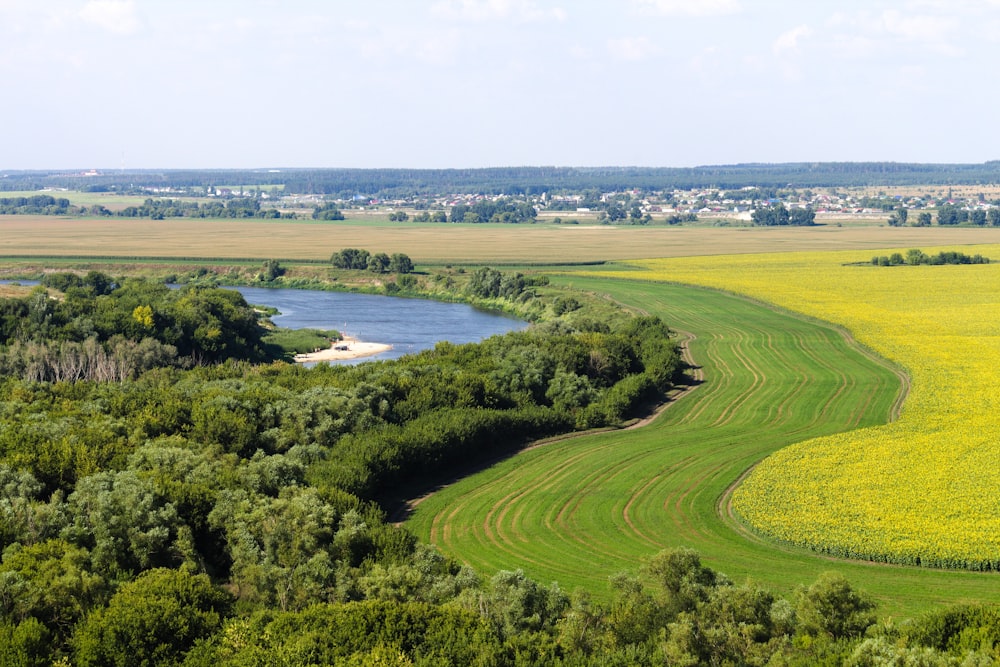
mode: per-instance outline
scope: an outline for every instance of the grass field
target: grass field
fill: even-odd
[[[529,451],[434,494],[419,505],[407,525],[448,553],[485,571],[520,568],[542,581],[556,581],[565,588],[583,587],[600,595],[608,593],[607,576],[619,570],[636,570],[645,559],[664,547],[688,545],[700,551],[709,565],[740,581],[749,578],[781,592],[814,580],[822,571],[837,570],[878,599],[884,614],[909,615],[942,603],[964,600],[1000,600],[996,577],[968,573],[837,561],[790,547],[775,546],[737,529],[721,502],[731,484],[759,458],[796,441],[884,421],[896,410],[901,381],[895,371],[871,359],[844,338],[839,330],[718,292],[662,284],[571,277],[575,287],[609,293],[624,302],[659,315],[694,336],[688,343],[694,358],[704,364],[705,383],[682,398],[648,427],[560,441]]]
[[[0,191],[0,198],[29,197],[40,195],[49,195],[58,199],[63,198],[69,200],[72,205],[84,207],[89,207],[95,205],[101,205],[112,211],[119,211],[131,206],[141,206],[149,196],[139,195],[122,195],[110,193],[51,190],[40,191],[35,189],[34,191]]]
[[[326,260],[337,250],[350,246],[378,252],[406,253],[418,264],[478,263],[539,264],[781,251],[901,248],[1000,242],[1000,228],[912,228],[819,226],[812,228],[625,227],[573,225],[471,225],[388,223],[364,220],[336,222],[238,220],[174,220],[70,219],[41,216],[0,216],[0,258],[15,256],[54,257],[120,256],[125,257],[155,257],[258,258]]]
[[[996,373],[1000,350],[996,327],[1000,312],[1000,264],[953,266],[903,266],[889,269],[849,264],[860,259],[859,254],[842,252],[706,258],[696,263],[683,259],[643,262],[650,277],[706,284],[743,293],[846,325],[870,348],[908,368],[914,386],[901,420],[891,425],[798,444],[767,460],[737,493],[734,506],[763,533],[832,553],[889,562],[1000,570],[1000,469],[1000,420],[997,409],[1000,381]],[[985,246],[971,250],[998,260],[1000,246]]]

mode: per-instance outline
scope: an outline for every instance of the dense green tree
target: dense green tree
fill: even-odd
[[[475,613],[451,607],[414,602],[398,603],[374,601],[316,605],[299,612],[257,614],[247,619],[232,619],[212,644],[198,649],[198,664],[232,667],[255,665],[356,665],[370,664],[379,665],[415,664],[430,665],[468,665],[472,667],[486,667],[510,664],[501,643],[484,620]],[[375,656],[390,658],[390,662],[365,662]]]
[[[131,278],[118,285],[105,276],[91,272],[79,282],[57,281],[68,286],[63,300],[52,299],[44,288],[39,288],[26,298],[2,300],[0,308],[0,344],[8,344],[4,361],[10,372],[41,380],[108,379],[120,380],[157,365],[173,364],[180,356],[196,363],[217,362],[231,357],[260,361],[269,357],[262,340],[265,332],[253,310],[237,291],[212,288],[188,288],[172,291],[165,284]]]
[[[414,266],[410,258],[406,254],[400,253],[394,253],[390,258],[389,271],[392,272],[402,274],[409,274],[414,270]]]
[[[315,207],[312,214],[312,218],[315,220],[337,221],[346,219],[344,215],[335,203],[329,202]]]
[[[990,263],[990,259],[978,254],[971,256],[955,251],[943,251],[933,255],[928,255],[917,249],[909,249],[905,257],[898,252],[888,256],[874,256],[871,261],[873,265],[884,266],[898,266],[903,264],[914,265],[927,264],[931,265],[958,264],[981,264]]]
[[[887,222],[889,226],[898,227],[905,226],[908,218],[908,211],[904,208],[897,208]]]
[[[0,198],[0,214],[10,215],[17,214],[40,215],[65,215],[76,212],[84,212],[80,207],[73,206],[68,198],[56,198],[50,195],[33,195],[28,197],[14,197]]]
[[[598,397],[598,393],[588,377],[566,372],[556,368],[545,392],[545,396],[555,408],[562,410],[571,410],[585,407],[593,402]]]
[[[176,298],[168,305],[167,314],[173,324],[164,342],[175,345],[182,356],[190,356],[199,362],[217,362],[229,358],[259,361],[267,357],[262,341],[264,330],[260,325],[253,310],[239,293],[232,290],[196,288],[187,288],[180,291]]]
[[[388,272],[390,269],[390,257],[385,253],[378,252],[370,255],[367,264],[367,269],[375,273],[382,274]]]
[[[83,280],[79,275],[69,272],[58,272],[56,273],[48,273],[44,275],[40,283],[42,285],[58,291],[65,292],[71,288],[78,288],[83,286]]]
[[[783,204],[779,202],[765,207],[757,208],[753,211],[751,218],[754,225],[763,226],[773,226],[788,225],[790,221],[790,216],[788,210]]]
[[[75,624],[92,608],[105,600],[108,584],[105,579],[90,570],[90,552],[60,539],[54,539],[26,546],[16,545],[5,550],[0,570],[0,616],[22,621],[29,618],[40,619],[54,636],[64,639],[69,636]]]
[[[198,640],[210,637],[220,629],[231,605],[231,596],[214,586],[206,575],[194,575],[184,570],[155,569],[144,573],[120,589],[111,599],[107,607],[93,612],[80,627],[74,640],[76,662],[83,667],[151,667],[178,664]]]
[[[978,651],[986,651],[990,658],[996,659],[1000,650],[1000,609],[993,605],[962,604],[929,612],[918,618],[908,627],[903,630],[909,644],[946,653],[957,658],[963,657]]]
[[[262,280],[266,282],[271,282],[275,280],[286,272],[285,268],[281,266],[277,260],[271,259],[265,261],[260,275]]]
[[[490,267],[481,267],[473,273],[466,289],[471,294],[484,298],[494,298],[500,295],[501,289],[501,282],[503,278],[503,274],[499,271]]]
[[[811,226],[815,224],[815,211],[810,207],[794,207],[789,214],[788,224],[798,226]],[[905,220],[905,209],[903,219]]]
[[[370,253],[366,250],[351,248],[345,248],[332,254],[331,261],[334,267],[342,269],[364,270],[368,268],[368,264]]]
[[[179,565],[194,558],[190,530],[181,520],[174,505],[166,500],[151,483],[132,471],[103,472],[81,479],[66,501],[73,520],[62,532],[62,537],[72,543],[90,550],[94,570],[107,576],[118,576],[160,566]]]
[[[4,464],[0,464],[0,551],[12,543],[31,543],[37,541],[46,529],[44,518],[40,515],[38,499],[44,487],[28,470],[16,470]]]
[[[243,197],[236,197],[226,202],[225,208],[227,213],[227,217],[238,218],[250,218],[255,217],[260,210],[260,202],[257,198]]]
[[[550,631],[569,604],[569,597],[554,584],[547,588],[526,577],[522,570],[499,572],[491,578],[485,591],[468,591],[459,602],[471,610],[477,610],[494,628],[501,638],[509,638],[526,631]]]
[[[948,226],[960,224],[968,219],[968,212],[955,205],[950,204],[946,204],[938,207],[937,212],[937,223],[940,225],[946,225]]]
[[[48,667],[54,663],[53,658],[59,654],[53,650],[51,642],[51,634],[44,624],[34,617],[30,617],[16,623],[0,617],[0,664],[16,667]]]
[[[875,604],[866,596],[856,591],[844,577],[836,573],[826,572],[821,575],[817,581],[807,588],[799,591],[796,607],[796,614],[802,631],[809,634],[825,634],[835,639],[861,636],[875,621]]]
[[[468,567],[459,566],[443,556],[432,547],[418,543],[413,548],[412,555],[408,555],[403,562],[377,562],[358,578],[358,589],[365,599],[400,602],[409,601],[418,601],[436,604],[443,604],[453,600],[465,591],[478,589],[480,583],[478,575]]]
[[[232,562],[231,580],[236,587],[238,597],[250,602],[284,610],[301,609],[316,601],[335,599],[335,560],[346,557],[349,563],[355,555],[351,551],[356,537],[365,530],[361,522],[351,519],[345,522],[335,507],[323,501],[315,489],[290,486],[284,488],[277,498],[240,491],[225,492],[209,518],[213,525],[224,532]]]
[[[696,551],[688,548],[676,548],[662,551],[655,555],[644,569],[663,591],[670,614],[675,615],[681,612],[694,610],[698,604],[707,600],[713,588],[719,585],[729,583],[715,572],[701,563],[700,556]]]
[[[666,608],[643,585],[638,577],[624,573],[619,573],[611,577],[611,586],[615,595],[604,620],[610,646],[620,648],[642,644],[657,636],[661,630],[674,619]]]
[[[775,637],[775,625],[772,615],[776,598],[768,592],[755,586],[727,586],[712,587],[707,598],[699,604],[696,610],[681,612],[667,628],[664,652],[671,664],[688,664],[692,665],[717,664],[766,665],[783,643]]]
[[[624,207],[618,202],[609,202],[605,207],[604,213],[606,221],[613,223],[626,218],[627,214]]]

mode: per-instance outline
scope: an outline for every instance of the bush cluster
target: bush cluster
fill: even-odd
[[[928,255],[918,249],[909,249],[904,257],[902,253],[897,252],[887,256],[874,256],[870,262],[876,266],[925,265],[989,264],[991,260],[979,254],[969,255],[954,251],[942,251],[934,255]]]

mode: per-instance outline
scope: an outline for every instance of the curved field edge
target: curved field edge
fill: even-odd
[[[716,291],[668,284],[572,275],[555,281],[610,295],[628,305],[653,313],[692,335],[687,344],[705,376],[705,383],[670,407],[648,427],[568,439],[530,450],[452,485],[420,503],[407,525],[449,554],[485,573],[518,567],[542,582],[555,581],[565,589],[584,588],[599,598],[609,597],[608,576],[621,570],[635,571],[647,557],[668,546],[691,546],[713,567],[738,581],[748,578],[782,592],[813,581],[822,572],[835,569],[877,598],[884,613],[910,615],[945,602],[1000,599],[994,579],[971,573],[882,566],[830,559],[800,549],[778,545],[736,530],[719,514],[718,503],[732,482],[767,454],[800,440],[886,422],[901,390],[896,371],[862,353],[839,329]]]
[[[905,266],[893,271],[873,266],[855,251],[702,258],[698,263],[681,259],[638,262],[650,279],[679,280],[730,290],[845,325],[869,348],[909,369],[914,387],[900,420],[890,425],[800,442],[766,459],[733,495],[733,508],[757,530],[779,540],[838,556],[892,563],[978,570],[1000,570],[1000,471],[994,463],[1000,455],[1000,420],[996,416],[1000,382],[995,372],[1000,346],[994,324],[1000,316],[1000,266]],[[952,248],[998,258],[999,246]]]

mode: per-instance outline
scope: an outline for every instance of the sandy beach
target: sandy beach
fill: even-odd
[[[350,337],[346,337],[342,340],[333,343],[330,348],[311,353],[299,354],[295,355],[294,360],[301,363],[308,363],[354,359],[374,355],[392,349],[391,345],[378,343],[362,342]]]

